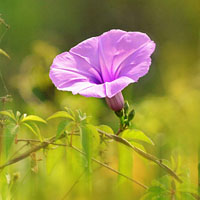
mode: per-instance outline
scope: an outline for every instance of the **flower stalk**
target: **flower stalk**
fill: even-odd
[[[127,101],[125,101],[123,109],[115,112],[115,113],[119,119],[120,121],[120,127],[117,133],[115,134],[118,135],[130,126],[131,122],[133,119],[135,115],[135,112],[133,108],[129,113],[129,105]]]

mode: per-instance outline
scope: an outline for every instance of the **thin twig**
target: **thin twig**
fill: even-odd
[[[182,181],[175,172],[166,165],[161,162],[163,161],[154,156],[150,154],[145,152],[138,148],[134,146],[125,139],[118,136],[117,135],[109,134],[99,129],[97,129],[100,134],[104,135],[109,138],[121,143],[127,146],[132,149],[140,155],[145,158],[155,163],[165,170],[168,174],[175,178],[175,179],[181,183],[182,183]],[[47,144],[54,143],[55,141],[55,140],[53,141],[49,141],[43,142],[43,146],[40,145],[39,149],[38,150],[47,146],[49,145]],[[0,166],[0,169],[5,167],[6,166],[10,165],[10,161],[12,165],[14,162],[18,162],[18,160],[11,160],[4,166]],[[63,144],[53,144],[56,145],[63,146]],[[34,151],[31,151],[31,153],[27,155],[24,156],[27,157]],[[20,160],[24,158],[22,154],[22,158],[20,158]],[[34,147],[37,148],[38,146]],[[37,152],[37,149],[36,150]]]
[[[116,134],[117,135],[119,135],[123,130],[120,128],[119,128]]]
[[[106,164],[101,162],[98,160],[94,158],[91,158],[91,160],[97,163],[113,172],[121,176],[122,176],[127,179],[135,183],[145,189],[148,189],[148,186],[145,185],[127,176],[116,170],[112,168]],[[84,155],[86,154],[74,146],[72,144],[71,148]]]
[[[8,90],[6,86],[5,82],[2,75],[1,70],[0,71],[0,78],[3,85],[4,91],[5,89],[6,94],[8,94]]]
[[[35,143],[41,143],[41,141],[36,139],[17,139],[17,142],[22,142]],[[58,146],[68,146],[65,144],[61,144],[53,142],[48,141],[44,141],[44,143],[47,143],[49,145],[50,144]]]
[[[77,185],[84,174],[85,172],[85,168],[83,171],[75,181],[68,191],[67,192],[63,197],[61,200],[63,200],[67,198],[76,185]]]
[[[56,136],[55,136],[51,138],[47,141],[41,142],[42,143],[32,148],[21,155],[17,157],[10,160],[4,164],[0,166],[0,170],[10,165],[18,162],[28,157],[34,152],[36,152],[41,149],[45,148],[51,143],[55,142],[57,140]],[[59,139],[63,138],[64,136],[65,138],[65,135],[61,135]]]
[[[32,149],[20,156],[14,159],[12,159],[16,162],[13,162],[12,160],[7,163],[2,166],[0,166],[0,170],[1,169],[7,166],[15,163],[18,162],[23,159],[29,156],[30,154],[39,150],[42,148],[44,148],[50,144],[58,146],[66,146],[70,147],[83,155],[85,155],[85,153],[79,149],[72,145],[62,144],[53,143],[55,142],[52,140],[50,141],[43,142],[39,145]],[[116,170],[112,168],[106,164],[101,162],[98,160],[94,158],[91,158],[91,160],[97,163],[113,172],[135,183],[145,189],[147,189],[149,188],[145,185],[127,176]],[[18,142],[22,141],[26,142],[29,140],[27,139],[18,139]],[[35,140],[31,139],[30,142],[41,142],[40,140]]]
[[[28,145],[28,141],[27,143],[21,146],[10,158],[12,158],[18,153],[25,147]]]
[[[69,195],[77,184],[78,184],[80,180],[85,173],[86,172],[86,168],[85,168],[78,178],[77,178],[73,184],[70,188],[66,193],[64,196],[61,200],[63,200],[67,198],[68,196],[69,198]],[[103,166],[100,166],[95,169],[92,171],[94,172],[101,168]]]
[[[161,162],[163,161],[154,156],[150,154],[145,152],[138,148],[134,146],[125,139],[115,135],[109,134],[99,129],[97,129],[100,134],[104,135],[109,138],[121,143],[129,147],[139,154],[140,155],[145,158],[155,163],[161,167],[161,168],[166,169],[164,170],[178,181],[181,183],[182,183],[182,181],[177,175],[174,171],[164,164]],[[37,151],[42,148],[44,148],[49,145],[47,144],[54,143],[56,139],[55,140],[55,136],[53,141],[51,140],[44,142],[40,145],[35,147],[36,148],[31,149],[30,152],[25,152],[28,154],[22,154],[21,157],[16,160],[12,159],[14,160],[7,161],[9,162],[5,164],[6,165],[0,166],[0,169],[4,168],[4,167],[17,162],[19,161],[19,159],[21,160],[29,156],[32,152]],[[61,146],[63,145],[61,144],[56,144]],[[33,140],[32,140],[32,141],[36,142]],[[24,138],[23,140],[25,140]],[[19,139],[18,141],[20,141]],[[37,149],[38,148],[40,149]]]
[[[7,31],[10,27],[8,24],[5,23],[7,22],[3,21],[5,20],[0,17],[0,25],[3,24],[6,28],[6,29],[3,34],[2,34],[0,38],[0,43],[2,39]]]
[[[178,181],[181,183],[182,183],[182,181],[175,172],[166,165],[161,162],[163,161],[154,156],[150,154],[145,152],[138,148],[134,146],[129,142],[125,139],[116,135],[110,134],[107,133],[99,129],[96,130],[101,134],[104,135],[109,138],[121,143],[127,146],[132,149],[137,153],[143,157],[155,163],[161,167],[161,168],[165,169],[166,172],[173,177]]]
[[[47,145],[48,147],[48,143],[46,142],[41,143],[40,145],[36,146],[31,149],[27,151],[21,155],[8,161],[8,162],[0,166],[0,169],[2,169],[8,166],[16,163],[26,158],[32,154],[34,152],[36,152],[41,149],[46,147]]]

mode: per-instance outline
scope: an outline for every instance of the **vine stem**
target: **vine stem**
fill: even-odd
[[[45,148],[51,143],[55,142],[56,140],[56,136],[53,137],[49,139],[49,140],[45,142],[41,142],[41,144],[40,144],[36,146],[35,146],[29,150],[19,156],[12,159],[8,161],[4,164],[0,166],[0,170],[12,164],[14,164],[28,157],[33,153],[38,151],[39,150],[43,148]],[[65,137],[65,135],[61,135],[60,139],[64,137]]]
[[[182,183],[182,181],[175,172],[162,162],[162,160],[150,154],[145,152],[138,148],[134,146],[129,142],[125,139],[118,136],[117,135],[109,134],[99,129],[96,130],[102,135],[114,140],[114,141],[119,142],[127,146],[132,149],[137,153],[148,160],[153,162],[162,168],[170,175],[175,178],[178,182]],[[46,148],[49,144],[53,143],[57,140],[56,137],[57,136],[55,136],[50,139],[46,141],[41,143],[40,145],[34,147],[26,152],[20,156],[16,158],[10,160],[6,163],[4,165],[0,166],[0,169],[2,169],[7,166],[15,163],[27,157],[32,153],[37,151],[43,148]],[[65,134],[63,134],[59,139],[65,137]],[[61,146],[62,146],[62,144],[56,144]],[[32,139],[30,142],[34,142]],[[26,139],[22,139],[20,140],[24,140]],[[20,141],[19,138],[18,141]],[[64,147],[65,145],[63,143]]]
[[[70,147],[71,148],[83,155],[85,156],[86,154],[82,151],[76,147],[72,145],[62,144],[58,144],[54,142],[57,140],[55,136],[50,139],[46,141],[41,142],[40,140],[36,140],[30,139],[32,140],[24,139],[17,139],[18,142],[27,142],[31,143],[32,142],[40,143],[39,145],[35,146],[31,149],[27,151],[21,155],[15,158],[10,160],[6,163],[5,164],[0,166],[0,169],[2,169],[8,166],[16,163],[28,157],[33,153],[38,151],[41,149],[45,148],[50,144],[58,146]],[[91,158],[93,162],[95,162],[113,172],[121,176],[122,176],[127,179],[138,185],[144,189],[148,189],[148,186],[145,185],[134,179],[133,179],[118,171],[106,164],[94,158]],[[65,137],[63,134],[59,139]]]
[[[122,176],[127,179],[135,183],[145,189],[149,189],[147,188],[149,187],[143,184],[138,181],[136,181],[136,180],[129,177],[125,175],[118,171],[106,164],[101,162],[98,160],[94,158],[92,158],[92,162],[93,161],[108,169],[113,172],[121,176]],[[72,148],[78,152],[84,155],[86,154],[74,146],[72,144],[71,148]]]
[[[182,183],[183,182],[175,172],[166,165],[164,163],[163,164],[161,159],[159,159],[153,155],[150,154],[145,152],[138,148],[134,146],[129,142],[125,139],[116,135],[110,134],[107,133],[99,129],[97,129],[98,132],[103,135],[109,138],[115,140],[113,141],[119,142],[127,146],[133,150],[141,156],[148,160],[153,162],[162,168],[170,175],[175,178],[178,182]]]
[[[178,182],[182,183],[182,181],[176,173],[166,165],[163,162],[162,164],[162,160],[150,154],[145,152],[138,148],[134,146],[129,142],[125,139],[118,136],[117,135],[109,134],[99,129],[96,130],[102,135],[114,140],[114,141],[119,142],[127,146],[132,149],[137,153],[143,157],[153,162],[162,168],[170,175],[175,178]],[[50,139],[44,142],[43,142],[39,145],[34,147],[26,152],[20,156],[16,158],[10,160],[6,163],[4,165],[0,166],[0,169],[2,169],[7,166],[15,163],[27,157],[32,153],[37,151],[43,148],[46,148],[49,144],[53,143],[57,140],[56,136],[55,136]],[[65,133],[58,138],[59,139],[65,137]],[[18,141],[20,141],[19,138]],[[33,143],[33,140],[32,141]]]

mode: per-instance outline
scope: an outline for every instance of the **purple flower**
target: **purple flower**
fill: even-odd
[[[155,48],[155,44],[146,34],[138,32],[128,32],[120,30],[111,30],[99,36],[88,39],[80,43],[76,46],[72,48],[69,52],[65,52],[57,56],[54,60],[50,70],[50,77],[57,89],[65,91],[70,91],[74,94],[79,94],[88,97],[106,98],[107,100],[112,99],[116,95],[121,97],[120,92],[131,83],[137,82],[139,78],[145,75],[148,71],[151,63],[151,59],[150,57]]]

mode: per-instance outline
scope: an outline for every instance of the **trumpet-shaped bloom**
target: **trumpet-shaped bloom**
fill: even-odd
[[[145,33],[137,32],[128,32],[120,30],[111,30],[99,36],[88,39],[71,48],[69,52],[65,52],[57,56],[54,60],[50,70],[50,77],[57,89],[65,91],[70,91],[74,94],[79,94],[87,97],[108,98],[112,98],[123,90],[127,86],[131,83],[137,82],[139,78],[145,75],[148,71],[151,64],[151,60],[150,56],[154,52],[155,44]]]

